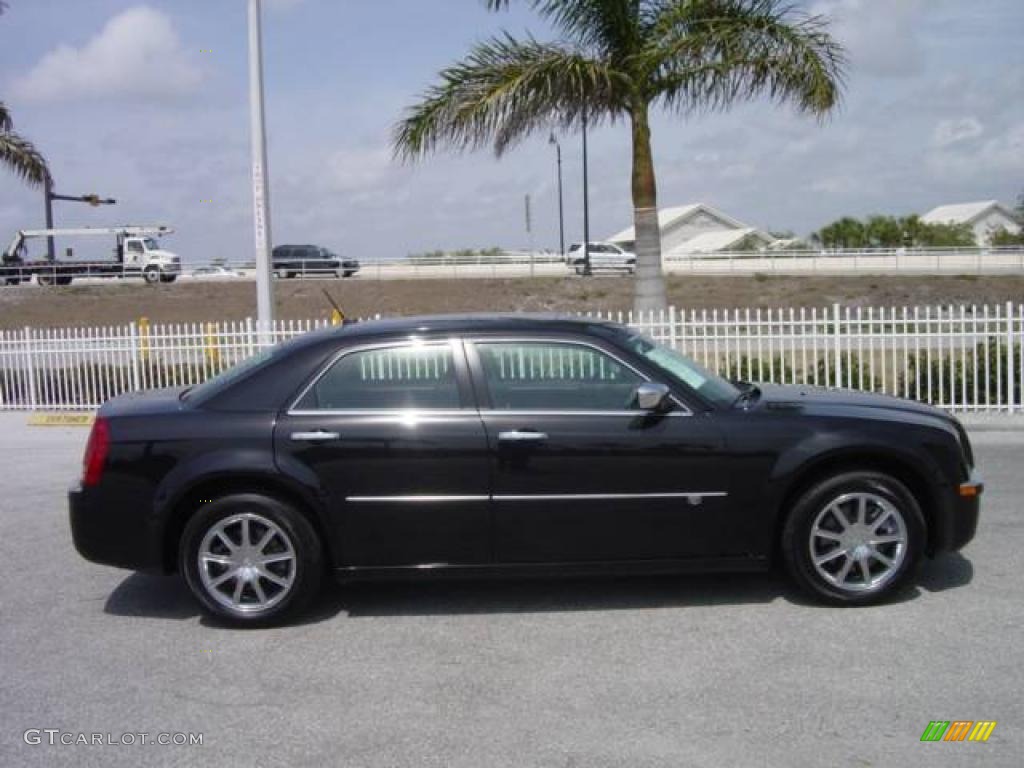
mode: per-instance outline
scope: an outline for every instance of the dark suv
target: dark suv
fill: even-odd
[[[273,248],[273,269],[279,277],[293,278],[299,275],[305,276],[325,276],[350,277],[360,270],[360,263],[354,259],[341,257],[325,248],[313,245],[284,245]]]

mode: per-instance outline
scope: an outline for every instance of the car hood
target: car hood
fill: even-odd
[[[803,385],[777,385],[765,384],[759,386],[761,393],[760,402],[769,408],[788,408],[809,407],[829,409],[872,408],[910,413],[939,418],[947,422],[952,422],[953,418],[940,409],[933,406],[889,395],[845,389]]]

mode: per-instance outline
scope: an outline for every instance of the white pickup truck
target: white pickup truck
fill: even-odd
[[[87,228],[22,230],[17,233],[0,260],[0,285],[15,285],[32,280],[33,275],[39,285],[69,285],[75,277],[141,277],[149,284],[173,282],[181,272],[180,258],[175,254],[162,248],[157,238],[174,232],[169,226],[150,226],[92,227]],[[28,258],[28,241],[52,237],[79,237],[83,236],[114,236],[114,246],[111,259],[75,259],[70,248],[65,251],[65,258]]]

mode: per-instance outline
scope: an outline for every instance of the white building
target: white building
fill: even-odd
[[[775,240],[772,236],[758,229],[747,225],[705,204],[697,203],[682,206],[659,209],[658,217],[661,234],[663,256],[699,254],[749,247],[753,245],[756,250],[769,247]],[[635,250],[635,232],[632,226],[605,238],[610,242],[614,243],[627,250]]]
[[[1013,234],[1019,233],[1022,226],[1011,209],[994,200],[977,202],[943,205],[935,208],[921,216],[921,222],[933,224],[967,224],[972,228],[977,244],[982,246],[989,245],[992,234],[1000,229],[1004,229]]]

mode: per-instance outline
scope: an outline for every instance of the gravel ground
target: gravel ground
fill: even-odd
[[[5,584],[0,596],[0,766],[270,765],[411,766],[767,766],[1020,765],[1024,747],[1024,654],[1019,643],[1024,624],[1023,432],[974,431],[979,465],[988,482],[979,534],[963,553],[928,562],[915,589],[894,604],[862,609],[832,609],[809,604],[779,577],[735,576],[512,583],[366,585],[329,589],[303,624],[270,630],[232,630],[202,617],[178,578],[139,575],[89,564],[72,551],[63,492],[78,471],[85,430],[25,427],[25,414],[0,414],[3,494],[0,498],[0,544]],[[203,746],[48,746],[24,744],[23,733],[30,728],[94,734],[202,732]],[[995,720],[999,723],[987,744],[919,743],[926,724],[935,719]]]
[[[276,316],[287,319],[329,317],[332,308],[322,292],[326,288],[349,316],[402,315],[468,311],[537,311],[568,312],[628,310],[632,305],[633,278],[598,276],[591,278],[373,280],[365,278],[275,281]],[[670,303],[686,309],[781,307],[824,307],[836,303],[852,306],[897,307],[913,305],[986,304],[1019,303],[1024,297],[1024,276],[925,276],[915,275],[820,277],[670,275],[667,280]],[[99,326],[126,323],[145,315],[152,322],[236,321],[255,315],[255,286],[251,280],[234,281],[180,281],[171,285],[148,286],[139,281],[43,288],[36,286],[0,287],[0,330],[30,327]]]

